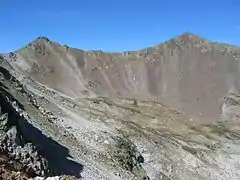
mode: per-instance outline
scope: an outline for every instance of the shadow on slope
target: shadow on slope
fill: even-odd
[[[38,152],[47,160],[48,164],[49,171],[46,176],[69,175],[75,176],[77,177],[81,177],[80,173],[83,169],[83,165],[80,164],[68,158],[72,158],[69,154],[69,149],[68,149],[52,139],[52,138],[46,136],[38,129],[31,124],[22,116],[20,116],[16,109],[12,106],[11,101],[16,101],[16,104],[22,109],[24,109],[23,105],[16,99],[7,91],[8,88],[0,81],[0,100],[1,110],[3,114],[6,113],[8,114],[8,118],[7,129],[8,129],[14,126],[17,128],[17,132],[16,136],[20,141],[15,142],[19,145],[23,147],[27,142],[33,143],[36,147]],[[7,70],[1,67],[0,72],[3,73],[5,78],[9,80],[9,77],[12,77]]]
[[[82,177],[81,176],[80,174],[83,169],[83,165],[80,164],[68,158],[72,158],[72,157],[69,153],[69,149],[61,145],[55,141],[50,137],[45,136],[40,130],[36,128],[25,120],[22,124],[22,128],[24,128],[23,133],[26,137],[27,141],[33,142],[34,144],[37,148],[39,152],[48,162],[49,167],[50,171],[48,175],[50,176],[63,175],[70,175],[78,177]]]

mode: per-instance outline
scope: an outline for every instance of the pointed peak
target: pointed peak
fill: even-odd
[[[185,44],[185,45],[190,43],[191,44],[195,43],[200,44],[205,43],[203,42],[207,42],[210,41],[206,39],[193,33],[189,32],[186,32],[182,33],[179,35],[172,38],[165,42],[166,44],[170,44],[168,43],[172,44],[173,42],[179,44]]]
[[[59,43],[53,41],[49,38],[45,36],[39,36],[36,38],[27,45],[30,46],[44,46],[46,43],[51,44],[58,44],[59,46]]]
[[[17,52],[27,49],[29,49],[36,50],[40,52],[40,48],[41,50],[43,46],[44,47],[48,42],[50,44],[51,43],[52,45],[52,41],[50,39],[45,36],[38,36],[38,37],[28,43],[28,44],[17,50],[15,51]]]
[[[206,40],[206,39],[200,36],[193,33],[186,31],[188,32],[185,32],[174,38],[175,39],[184,39],[187,40],[185,39],[192,40]]]
[[[26,49],[30,50],[34,50],[39,52],[38,53],[49,48],[50,46],[54,48],[62,48],[66,50],[66,51],[70,48],[66,45],[63,45],[57,42],[56,42],[45,36],[38,36],[38,37],[28,43],[28,44],[21,48],[17,50],[18,52]]]
[[[173,37],[166,41],[156,46],[158,48],[159,48],[163,46],[167,46],[169,48],[179,48],[179,46],[183,46],[196,45],[205,44],[209,42],[211,42],[205,38],[204,38],[193,33],[186,31],[188,32],[185,32]]]
[[[44,44],[44,42],[49,43],[53,42],[48,38],[44,36],[39,36],[33,40],[26,45],[31,47],[34,46],[39,46]]]
[[[40,36],[36,38],[36,41],[43,41],[50,42],[50,39],[48,37],[44,36]]]
[[[184,32],[179,36],[197,36],[197,35],[191,32],[187,31],[185,32]]]

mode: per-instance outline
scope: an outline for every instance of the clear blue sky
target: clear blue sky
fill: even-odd
[[[240,0],[40,0],[0,0],[0,52],[5,52],[19,48],[40,35],[48,36],[51,39],[70,46],[85,49],[101,49],[107,51],[111,51],[134,50],[157,44],[183,32],[189,31],[205,37],[211,40],[218,40],[238,45],[240,45]]]

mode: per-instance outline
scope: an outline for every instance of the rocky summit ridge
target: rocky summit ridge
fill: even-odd
[[[101,96],[116,97],[135,98],[143,100],[152,100],[163,103],[168,106],[187,114],[194,118],[200,118],[208,121],[219,118],[224,97],[233,92],[239,90],[239,61],[240,55],[239,48],[224,44],[211,42],[203,38],[191,33],[184,33],[181,35],[173,38],[159,45],[137,51],[129,51],[117,53],[106,53],[102,51],[86,51],[69,47],[52,41],[45,37],[39,37],[24,47],[14,53],[18,60],[12,62],[12,65],[27,76],[40,83],[65,94],[71,97]]]
[[[128,51],[116,53],[103,52],[99,50],[86,51],[59,44],[42,35],[18,50],[5,54],[0,55],[0,156],[0,178],[7,179],[117,179],[184,180],[188,179],[197,180],[240,179],[240,159],[239,155],[240,137],[239,115],[240,105],[239,82],[240,64],[240,47],[211,41],[188,32],[180,35],[158,45],[136,51]]]

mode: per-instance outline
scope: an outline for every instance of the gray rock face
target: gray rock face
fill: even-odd
[[[238,94],[232,93],[230,94],[224,98],[224,100],[221,108],[222,114],[222,118],[220,119],[225,120],[238,121],[240,117],[240,96]]]
[[[5,131],[7,127],[6,125],[7,125],[8,118],[8,114],[6,113],[0,116],[0,129],[1,131]]]
[[[0,112],[1,116],[0,117],[0,152],[8,155],[8,157],[13,159],[16,161],[21,163],[25,170],[27,174],[42,176],[46,175],[48,168],[47,162],[38,152],[36,148],[32,143],[27,141],[21,131],[19,127],[19,121],[23,121],[23,117],[18,114],[19,110],[15,102],[11,104],[6,97],[2,94],[0,96],[1,104],[1,108],[2,112]]]
[[[120,137],[116,137],[115,140],[115,144],[110,148],[113,148],[112,156],[113,158],[116,162],[117,163],[126,170],[134,173],[137,174],[138,177],[146,178],[147,176],[147,175],[143,169],[141,169],[141,163],[145,162],[144,161],[144,159],[142,156],[137,150],[135,146],[128,139],[124,139]]]

